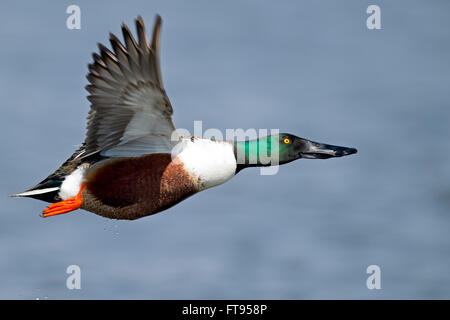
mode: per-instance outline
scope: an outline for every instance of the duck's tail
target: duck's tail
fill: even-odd
[[[11,195],[11,197],[29,197],[48,202],[52,203],[58,201],[59,197],[58,194],[63,180],[49,180],[45,179],[45,180],[28,190],[17,194]]]
[[[48,202],[52,203],[60,201],[59,193],[61,185],[64,180],[66,176],[70,175],[77,167],[80,163],[79,157],[84,153],[85,149],[84,143],[63,165],[54,172],[45,179],[33,187],[21,193],[11,195],[11,197],[29,197]]]

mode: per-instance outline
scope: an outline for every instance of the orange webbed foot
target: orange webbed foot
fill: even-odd
[[[66,213],[77,209],[81,207],[82,203],[82,192],[84,188],[84,184],[83,182],[78,193],[76,196],[69,198],[63,201],[57,202],[50,205],[45,209],[43,211],[42,217],[46,217],[58,215]]]

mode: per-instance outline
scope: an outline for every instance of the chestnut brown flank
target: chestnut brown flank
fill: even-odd
[[[82,208],[106,217],[118,219],[135,219],[156,213],[172,206],[198,191],[195,180],[185,171],[181,162],[175,158],[172,162],[171,154],[151,154],[146,156],[121,158],[108,160],[89,171],[86,176],[86,187],[83,193],[83,203]]]

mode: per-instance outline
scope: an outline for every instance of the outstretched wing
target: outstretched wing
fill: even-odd
[[[170,153],[173,145],[171,136],[175,129],[171,117],[173,112],[172,107],[163,87],[160,69],[159,48],[159,41],[162,20],[158,14],[155,22],[152,39],[150,45],[147,38],[143,19],[139,16],[136,20],[138,43],[134,39],[132,34],[126,24],[122,25],[124,44],[114,35],[110,33],[110,40],[113,51],[98,43],[100,55],[93,53],[94,63],[90,64],[87,78],[90,83],[86,88],[89,93],[88,99],[91,103],[91,109],[88,116],[85,157],[98,152],[104,156],[111,157],[134,156],[151,153]]]

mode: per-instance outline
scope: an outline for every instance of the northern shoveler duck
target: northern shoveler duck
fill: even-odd
[[[91,107],[88,117],[86,138],[82,145],[60,168],[34,187],[22,193],[13,196],[30,197],[52,203],[43,211],[42,217],[47,217],[65,213],[81,208],[105,217],[119,219],[136,219],[162,211],[198,192],[221,184],[227,181],[243,168],[269,165],[262,161],[257,153],[261,147],[277,141],[278,149],[270,151],[277,156],[280,165],[300,158],[319,159],[344,156],[356,153],[356,149],[317,143],[289,134],[270,135],[259,139],[240,141],[206,139],[198,137],[177,135],[172,119],[172,107],[164,89],[160,69],[159,42],[162,19],[157,15],[154,26],[151,43],[147,38],[144,23],[141,17],[136,18],[137,42],[126,25],[122,25],[124,44],[114,35],[110,33],[111,51],[102,44],[98,45],[100,54],[93,53],[93,63],[88,65],[89,71],[87,78],[90,84],[86,86]]]

